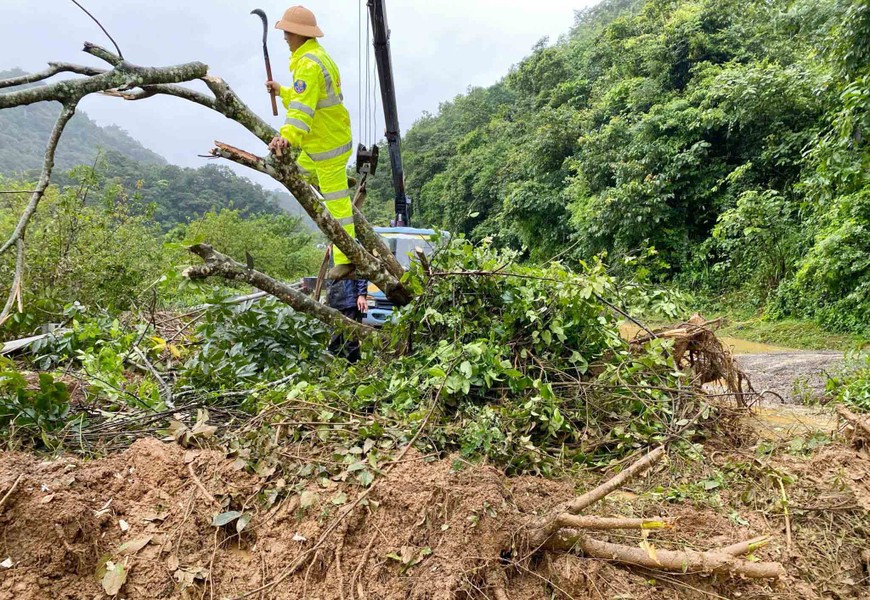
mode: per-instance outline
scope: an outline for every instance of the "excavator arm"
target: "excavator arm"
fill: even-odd
[[[385,0],[366,0],[373,32],[373,43],[385,120],[385,130],[392,172],[392,183],[394,191],[394,225],[398,227],[410,225],[409,203],[405,191],[404,175],[401,151],[401,139],[389,39],[390,35],[386,14]]]

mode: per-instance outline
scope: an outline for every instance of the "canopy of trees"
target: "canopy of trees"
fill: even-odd
[[[437,226],[478,239],[493,237],[498,244],[521,249],[534,260],[565,253],[578,260],[606,251],[612,264],[656,248],[653,274],[715,293],[746,287],[754,301],[770,310],[817,317],[833,328],[860,329],[870,315],[870,256],[867,128],[870,111],[870,10],[862,0],[781,0],[748,2],[735,0],[608,0],[578,15],[572,32],[551,46],[543,39],[529,56],[493,87],[473,89],[415,123],[404,139],[407,185],[416,207],[415,224]],[[375,216],[387,197],[386,176],[379,173],[368,211]]]

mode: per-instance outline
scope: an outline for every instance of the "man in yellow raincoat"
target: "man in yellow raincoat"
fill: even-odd
[[[289,88],[272,81],[265,83],[268,89],[280,95],[287,112],[285,124],[280,128],[280,136],[273,139],[269,146],[270,150],[279,153],[290,146],[301,149],[298,164],[303,175],[313,184],[318,186],[330,214],[335,217],[351,237],[355,238],[351,194],[348,184],[346,166],[352,153],[352,134],[349,114],[343,103],[340,74],[337,66],[316,39],[323,36],[313,12],[301,6],[295,6],[288,9],[275,27],[283,32],[292,54],[290,62],[293,83]],[[352,275],[354,268],[347,257],[337,247],[333,249],[335,266],[329,273],[329,279],[341,279]]]

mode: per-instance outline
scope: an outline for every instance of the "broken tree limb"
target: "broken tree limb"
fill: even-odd
[[[561,528],[595,530],[608,530],[631,529],[645,530],[664,529],[672,527],[672,521],[665,519],[631,518],[610,518],[594,516],[581,516],[564,513],[557,517],[557,524]]]
[[[376,233],[370,223],[366,220],[357,206],[353,206],[353,211],[355,223],[356,234],[361,244],[374,256],[382,260],[382,261],[391,274],[398,279],[404,276],[405,270],[401,265],[380,236]]]
[[[665,456],[665,447],[658,447],[609,480],[590,491],[576,498],[568,503],[566,511],[572,514],[577,514],[586,508],[599,501],[614,491],[624,486],[631,480],[647,471]]]
[[[751,553],[769,544],[770,538],[766,536],[762,536],[753,539],[738,543],[714,550],[717,553],[727,554],[733,556],[743,556]]]
[[[845,421],[854,427],[856,431],[860,431],[864,437],[868,437],[870,440],[870,425],[866,421],[843,405],[839,405],[837,408],[838,415]]]
[[[661,445],[628,467],[618,474],[592,490],[568,502],[561,505],[547,517],[537,520],[534,524],[528,537],[528,546],[534,551],[544,546],[548,541],[560,528],[559,520],[564,514],[575,515],[625,485],[632,479],[643,473],[654,465],[665,456],[665,448]]]
[[[45,101],[57,101],[68,104],[77,102],[86,95],[124,87],[132,88],[147,84],[166,84],[194,80],[204,77],[207,72],[207,65],[200,63],[190,63],[167,67],[142,67],[122,62],[118,67],[100,74],[81,79],[72,79],[0,94],[0,109],[23,106]]]
[[[105,70],[68,63],[51,62],[48,69],[39,72],[6,79],[0,81],[0,89],[8,87],[13,87],[42,81],[60,73],[66,72],[89,76],[93,76],[103,74]]]
[[[295,161],[298,151],[294,150],[279,158],[272,155],[263,158],[221,142],[215,142],[215,147],[212,151],[212,155],[224,158],[270,175],[285,186],[301,205],[323,233],[341,250],[356,267],[357,276],[367,279],[384,292],[391,301],[401,306],[411,302],[412,295],[387,268],[384,262],[375,257],[351,237],[313,194],[308,183],[302,177]]]
[[[245,266],[229,257],[218,252],[206,244],[197,244],[188,249],[204,260],[204,264],[187,268],[183,274],[190,279],[199,279],[215,276],[246,283],[270,294],[296,310],[310,315],[334,327],[343,328],[355,337],[361,339],[376,336],[376,330],[346,317],[338,311],[317,302],[291,286]]]
[[[581,534],[561,532],[552,541],[551,548],[562,550],[577,550],[584,556],[657,570],[680,573],[717,574],[727,574],[756,579],[780,579],[785,573],[783,566],[775,562],[753,562],[737,558],[729,554],[714,551],[700,552],[689,549],[677,551],[656,549],[653,555],[643,548],[612,543],[595,540]]]

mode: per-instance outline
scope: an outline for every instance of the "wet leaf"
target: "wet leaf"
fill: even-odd
[[[135,554],[144,547],[152,540],[152,536],[147,536],[145,537],[136,539],[123,543],[118,549],[116,553],[122,556]]]
[[[212,525],[218,527],[222,527],[235,520],[242,516],[242,513],[238,511],[230,511],[221,513],[213,517]]]
[[[241,533],[245,528],[249,524],[253,517],[253,513],[243,513],[236,522],[236,529],[237,533]]]
[[[118,593],[125,583],[127,578],[127,572],[121,563],[116,563],[108,562],[106,565],[106,572],[101,581],[102,586],[107,595],[114,596]]]

